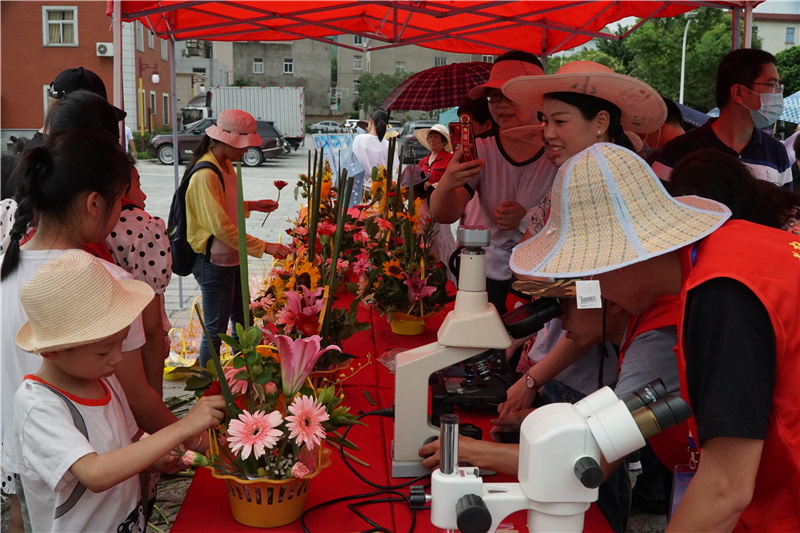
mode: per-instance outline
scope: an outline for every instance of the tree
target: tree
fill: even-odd
[[[730,13],[717,8],[700,8],[695,10],[696,18],[690,23],[687,36],[684,99],[686,105],[702,111],[707,111],[716,106],[714,92],[717,67],[721,60],[731,49],[731,33],[732,21]],[[622,42],[633,57],[628,66],[630,75],[641,79],[666,96],[677,99],[679,95],[683,34],[688,20],[685,16],[662,19],[654,19],[646,22]],[[754,35],[753,48],[761,48],[761,41]]]
[[[338,57],[334,55],[331,58],[331,87],[338,87]]]
[[[634,58],[634,54],[628,47],[625,39],[617,40],[608,40],[602,39],[597,42],[597,50],[604,53],[609,56],[618,60],[623,66],[625,70],[618,72],[626,74],[629,72],[630,64]],[[631,28],[627,26],[619,26],[612,33],[618,37],[621,37]]]
[[[358,95],[355,101],[355,105],[369,112],[380,105],[383,101],[395,88],[409,77],[413,73],[398,72],[392,75],[380,73],[378,74],[367,73],[360,76],[358,80]]]
[[[778,71],[781,77],[782,82],[785,86],[784,96],[788,96],[800,91],[800,47],[795,46],[780,52],[776,55]]]
[[[556,56],[549,57],[546,66],[546,74],[555,74],[563,64],[575,61],[591,61],[602,64],[621,74],[626,74],[626,70],[624,66],[618,59],[598,50],[583,50],[579,52],[563,58]]]

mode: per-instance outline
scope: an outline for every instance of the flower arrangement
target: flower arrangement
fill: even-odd
[[[270,343],[268,350],[258,349],[264,339],[262,330],[254,326],[246,329],[237,324],[238,340],[223,334],[222,339],[236,352],[230,366],[222,367],[218,355],[212,354],[214,373],[198,368],[186,370],[194,374],[187,383],[187,389],[193,384],[197,395],[221,394],[226,398],[228,417],[215,432],[214,441],[218,444],[208,458],[188,451],[183,459],[186,464],[196,466],[211,466],[218,472],[245,479],[264,478],[277,480],[308,477],[318,466],[321,443],[327,442],[353,449],[358,448],[337,433],[337,429],[357,423],[356,418],[342,403],[343,395],[337,395],[333,386],[316,391],[305,382],[322,353],[340,350],[338,346],[321,347],[319,335],[296,339],[284,335],[268,334]]]
[[[454,298],[446,292],[447,276],[445,265],[434,256],[431,251],[433,225],[431,219],[421,213],[421,198],[413,198],[413,190],[394,184],[387,177],[386,169],[382,167],[373,171],[369,202],[363,209],[366,214],[362,232],[355,238],[365,244],[352,270],[358,275],[358,282],[350,284],[351,290],[365,302],[371,304],[390,320],[397,312],[421,318],[439,310]]]

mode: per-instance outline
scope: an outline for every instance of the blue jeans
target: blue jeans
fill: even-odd
[[[210,262],[205,254],[198,254],[192,272],[201,289],[203,314],[203,319],[213,344],[213,348],[218,355],[221,344],[220,333],[226,333],[229,320],[233,323],[233,338],[237,337],[235,323],[244,324],[239,266],[225,267],[218,266]],[[199,359],[200,365],[205,367],[211,358],[210,350],[204,334],[200,343]]]

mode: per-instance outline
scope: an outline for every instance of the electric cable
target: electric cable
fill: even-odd
[[[355,506],[368,505],[372,503],[399,502],[405,502],[410,504],[410,498],[403,493],[393,490],[380,490],[373,492],[336,498],[316,505],[305,510],[300,518],[300,524],[304,533],[311,533],[307,526],[305,521],[307,516],[318,509],[351,500],[357,500],[386,494],[396,496],[395,498],[385,498],[363,502],[356,502],[347,506],[356,514],[374,528],[360,533],[371,533],[378,531],[385,533],[393,533],[392,529],[387,529],[368,518],[352,507]],[[412,533],[415,527],[416,521],[416,510],[411,508],[411,522],[408,532]]]

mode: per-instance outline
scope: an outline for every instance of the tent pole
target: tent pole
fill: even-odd
[[[169,36],[169,51],[171,90],[170,100],[171,102],[171,107],[170,111],[172,124],[173,168],[174,174],[174,187],[177,191],[179,184],[179,161],[180,153],[177,136],[177,108],[175,55],[175,41],[173,36]],[[183,296],[183,290],[182,277],[178,275],[179,308],[182,310],[186,309]]]
[[[545,26],[542,30],[541,57],[542,69],[546,74],[546,63],[548,54],[547,41],[547,36],[548,30]]]
[[[743,48],[752,48],[752,31],[753,13],[753,9],[752,5],[749,1],[745,6],[744,27],[744,39]]]
[[[735,7],[732,10],[732,44],[731,49],[736,50],[741,48],[740,32],[741,30],[741,8]]]
[[[113,5],[112,28],[114,54],[113,55],[113,101],[115,106],[124,110],[124,103],[122,81],[122,61],[121,38],[121,29],[122,25],[121,18],[121,0],[114,0]],[[127,154],[127,144],[124,127],[124,121],[120,126],[120,142]]]

